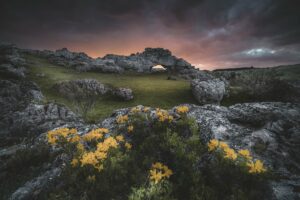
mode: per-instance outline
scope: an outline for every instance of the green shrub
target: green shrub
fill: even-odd
[[[252,170],[248,165],[250,161],[236,162],[242,158],[229,147],[221,151],[212,152],[211,144],[207,146],[199,138],[199,128],[196,121],[186,116],[189,107],[181,106],[176,109],[175,113],[170,113],[164,110],[158,109],[150,112],[149,108],[136,107],[131,110],[128,115],[118,116],[116,120],[117,128],[112,134],[105,128],[95,129],[82,136],[78,135],[75,129],[57,129],[48,133],[48,140],[50,144],[62,147],[67,154],[70,160],[65,169],[61,179],[63,183],[59,188],[55,188],[46,195],[47,198],[58,197],[74,199],[129,199],[133,200],[146,199],[152,200],[161,199],[167,200],[176,199],[231,199],[264,197],[265,191],[255,186],[256,182],[261,186],[265,181],[264,177],[258,173],[248,173]],[[249,184],[253,185],[253,188],[248,188]],[[252,168],[258,169],[256,165]],[[214,149],[219,148],[215,145]]]

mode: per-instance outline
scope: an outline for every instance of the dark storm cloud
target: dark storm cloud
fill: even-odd
[[[171,49],[176,54],[195,64],[208,68],[213,67],[247,66],[251,65],[264,66],[300,62],[300,13],[299,9],[300,5],[299,0],[167,0],[74,0],[70,1],[62,0],[43,1],[39,0],[1,0],[0,5],[0,40],[15,43],[22,47],[45,49],[53,49],[65,46],[77,51],[85,51],[91,55],[98,56],[108,53],[129,53],[139,51],[148,46],[156,47],[160,46]]]

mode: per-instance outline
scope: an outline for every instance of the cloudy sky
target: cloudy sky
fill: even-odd
[[[128,55],[142,50],[146,47],[161,47],[170,49],[174,55],[181,57],[203,69],[210,69],[226,67],[271,66],[285,64],[300,63],[300,0],[294,0],[68,0],[0,0],[0,42],[8,42],[16,44],[21,48],[44,49],[55,49],[66,47],[74,51],[82,51],[93,57],[103,56],[108,53]]]

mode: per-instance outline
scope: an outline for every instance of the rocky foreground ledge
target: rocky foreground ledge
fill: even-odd
[[[300,176],[299,177],[300,167],[299,158],[300,131],[300,109],[299,105],[284,103],[269,103],[252,103],[238,104],[228,107],[213,105],[200,106],[192,105],[187,105],[189,109],[188,115],[196,120],[200,127],[199,135],[203,142],[207,142],[211,139],[216,139],[225,141],[232,147],[237,150],[242,149],[249,149],[255,157],[263,160],[267,167],[276,175],[276,179],[269,182],[272,192],[273,199],[294,199],[299,198]],[[39,176],[27,182],[26,184],[15,191],[11,199],[29,199],[36,195],[50,184],[58,177],[63,166],[63,159],[60,155],[57,159],[59,164],[49,164],[51,167]],[[71,123],[66,122],[64,127],[76,127],[79,131],[84,132],[96,127],[104,127],[113,130],[117,127],[116,118],[121,115],[124,115],[130,112],[131,108],[126,108],[115,111],[112,116],[95,125],[90,125]],[[38,144],[43,140],[44,135],[38,137]],[[149,112],[155,112],[155,108],[151,108]],[[203,165],[208,158],[203,158]],[[143,110],[143,105],[137,107]],[[174,112],[175,107],[168,112]]]

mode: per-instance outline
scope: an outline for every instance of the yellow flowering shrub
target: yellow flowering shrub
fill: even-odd
[[[125,145],[126,149],[130,150],[132,147],[132,145],[130,143],[126,142]]]
[[[141,108],[137,107],[133,107],[130,112],[133,113],[137,113],[141,112]]]
[[[172,122],[174,118],[172,118],[174,117],[167,112],[167,111],[159,109],[156,110],[156,115],[158,119],[158,121],[162,122],[169,121],[167,122]]]
[[[266,169],[263,164],[262,161],[258,160],[254,161],[256,162],[250,161],[248,162],[247,165],[249,168],[249,173],[261,173],[266,172]]]
[[[84,134],[78,134],[76,129],[63,128],[48,132],[47,137],[49,144],[62,147],[68,156],[66,170],[63,174],[64,182],[64,193],[71,194],[69,199],[77,199],[79,192],[84,193],[87,199],[129,199],[133,200],[152,199],[164,199],[168,200],[179,199],[237,199],[247,197],[248,194],[257,194],[257,190],[260,186],[256,180],[265,176],[252,176],[266,171],[262,161],[253,159],[249,150],[243,149],[236,151],[225,142],[214,139],[209,141],[206,148],[199,136],[199,126],[195,120],[186,115],[189,110],[188,106],[181,106],[176,109],[176,114],[160,109],[150,112],[148,107],[134,107],[127,113],[116,118],[114,125],[114,134],[103,128],[94,129]],[[215,153],[214,159],[204,159],[209,153]],[[268,199],[253,196],[248,199]],[[257,187],[249,190],[249,185]],[[154,161],[163,160],[165,164]]]
[[[170,170],[167,166],[162,164],[163,163],[157,162],[153,164],[152,165],[152,166],[150,170],[150,180],[155,182],[154,183],[156,184],[162,180],[163,179],[168,178],[173,174],[172,170]]]
[[[242,149],[238,151],[238,154],[243,157],[247,159],[247,160],[251,160],[252,159],[252,155],[251,157],[249,150],[245,149]]]
[[[91,175],[93,176],[89,175],[87,178],[87,181],[90,182],[95,182],[96,178],[95,175]]]
[[[64,128],[60,128],[55,130],[49,131],[48,130],[47,137],[48,143],[53,144],[51,145],[55,145],[56,144],[58,140],[62,139],[66,139],[66,140],[72,135],[73,135],[77,134],[77,130],[73,128],[74,129]]]
[[[116,140],[119,142],[124,142],[125,140],[124,141],[124,136],[122,135],[118,135],[117,137],[116,135]]]
[[[122,116],[118,116],[116,120],[117,123],[120,124],[126,123],[128,120],[128,115],[124,115]]]
[[[219,144],[219,141],[215,139],[214,139],[210,140],[210,142],[208,143],[208,147],[209,151],[212,151],[218,148]]]
[[[186,106],[180,106],[176,108],[176,112],[179,114],[184,114],[188,112],[189,110],[190,109]]]
[[[142,111],[145,112],[149,112],[150,111],[150,107],[144,107]]]
[[[74,156],[70,163],[72,167],[76,167],[80,166],[82,167],[87,166],[91,166],[99,171],[103,170],[104,166],[103,167],[103,162],[107,159],[109,150],[118,148],[121,143],[127,150],[131,149],[132,145],[125,141],[124,135],[118,135],[114,137],[112,136],[105,137],[105,134],[109,133],[109,130],[105,128],[98,128],[91,131],[81,136],[77,134],[77,129],[62,128],[51,131],[49,131],[47,135],[48,142],[52,145],[58,145],[62,142],[67,143],[62,146],[65,147],[69,144],[76,144],[73,152]],[[85,147],[85,143],[89,142],[94,141],[96,142],[95,148],[91,148],[91,146],[88,148]],[[92,143],[87,143],[90,145]]]
[[[233,149],[229,148],[224,148],[226,149],[223,149],[225,154],[224,157],[225,158],[231,159],[232,160],[236,160],[237,159],[237,155],[235,151]]]
[[[258,160],[257,160],[254,162],[249,150],[245,149],[242,149],[237,152],[234,149],[230,148],[228,144],[222,141],[219,141],[215,139],[213,139],[209,141],[207,145],[209,151],[216,151],[218,150],[223,153],[222,154],[225,159],[230,159],[228,160],[236,161],[237,159],[237,164],[240,163],[247,166],[248,168],[248,172],[251,173],[262,173],[266,171],[266,169],[263,164],[262,161]]]
[[[133,131],[134,128],[133,125],[129,125],[127,128],[128,133],[134,132]]]
[[[101,129],[95,129],[91,131],[84,135],[83,138],[85,141],[90,141],[99,139],[103,138],[103,133],[106,133]]]
[[[73,167],[76,167],[79,163],[78,159],[74,159],[76,158],[72,159],[71,164]]]

